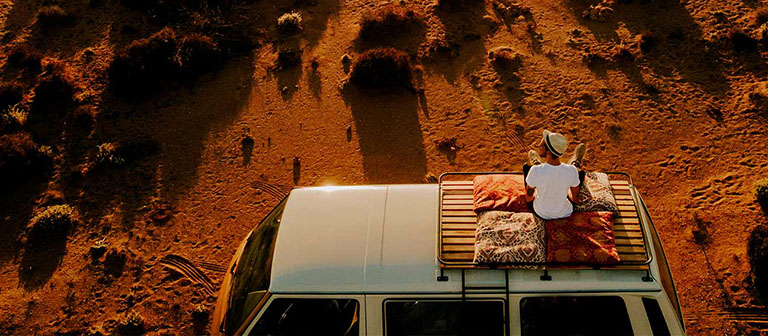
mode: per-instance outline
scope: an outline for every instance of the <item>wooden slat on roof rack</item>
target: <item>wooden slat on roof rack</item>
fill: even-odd
[[[444,261],[443,268],[486,268],[473,264],[475,237],[475,232],[477,225],[477,219],[473,209],[473,182],[469,180],[442,181],[441,188],[441,222],[440,257]],[[601,267],[605,269],[647,269],[647,265],[640,264],[647,260],[647,253],[645,244],[636,206],[632,197],[628,181],[622,180],[611,180],[612,190],[619,206],[619,211],[614,222],[614,232],[621,263],[617,265]],[[561,266],[565,268],[574,268],[574,266]]]

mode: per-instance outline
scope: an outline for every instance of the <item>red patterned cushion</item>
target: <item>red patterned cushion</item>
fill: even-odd
[[[547,262],[562,262],[600,264],[614,264],[619,262],[619,257],[615,242],[613,231],[613,212],[580,212],[572,214],[569,218],[546,221],[545,226],[547,238]]]
[[[498,174],[496,175],[484,175],[475,177],[473,182],[474,186],[474,211],[478,213],[483,211],[494,210],[521,212],[530,212],[525,197],[525,187],[522,175],[508,175]]]

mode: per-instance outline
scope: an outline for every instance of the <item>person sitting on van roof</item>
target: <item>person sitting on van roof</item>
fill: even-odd
[[[558,133],[554,133],[544,130],[543,137],[538,145],[538,151],[534,150],[529,151],[529,161],[531,165],[525,164],[523,170],[527,196],[531,210],[534,214],[546,220],[564,218],[570,216],[573,211],[573,204],[578,204],[579,190],[584,178],[584,172],[579,170],[586,148],[583,143],[577,145],[572,158],[565,164],[561,163],[560,158],[565,152],[568,146],[568,142],[564,136]],[[568,196],[570,190],[570,202]]]

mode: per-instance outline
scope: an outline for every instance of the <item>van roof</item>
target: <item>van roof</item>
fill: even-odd
[[[435,184],[413,185],[340,186],[299,188],[292,191],[286,205],[278,232],[271,273],[270,293],[460,293],[462,289],[462,271],[467,285],[499,286],[505,284],[504,271],[483,269],[442,269],[438,257],[438,212],[439,186]],[[553,281],[541,281],[542,270],[515,269],[509,271],[510,290],[514,292],[635,291],[661,291],[658,281],[645,282],[640,279],[646,272],[635,270],[549,270]],[[449,281],[436,281],[442,270]],[[652,261],[650,270],[658,272],[656,265]]]

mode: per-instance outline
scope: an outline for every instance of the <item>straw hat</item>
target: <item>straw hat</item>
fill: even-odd
[[[562,156],[567,149],[568,143],[566,139],[562,134],[550,132],[547,130],[543,130],[543,136],[546,147],[556,156]]]

